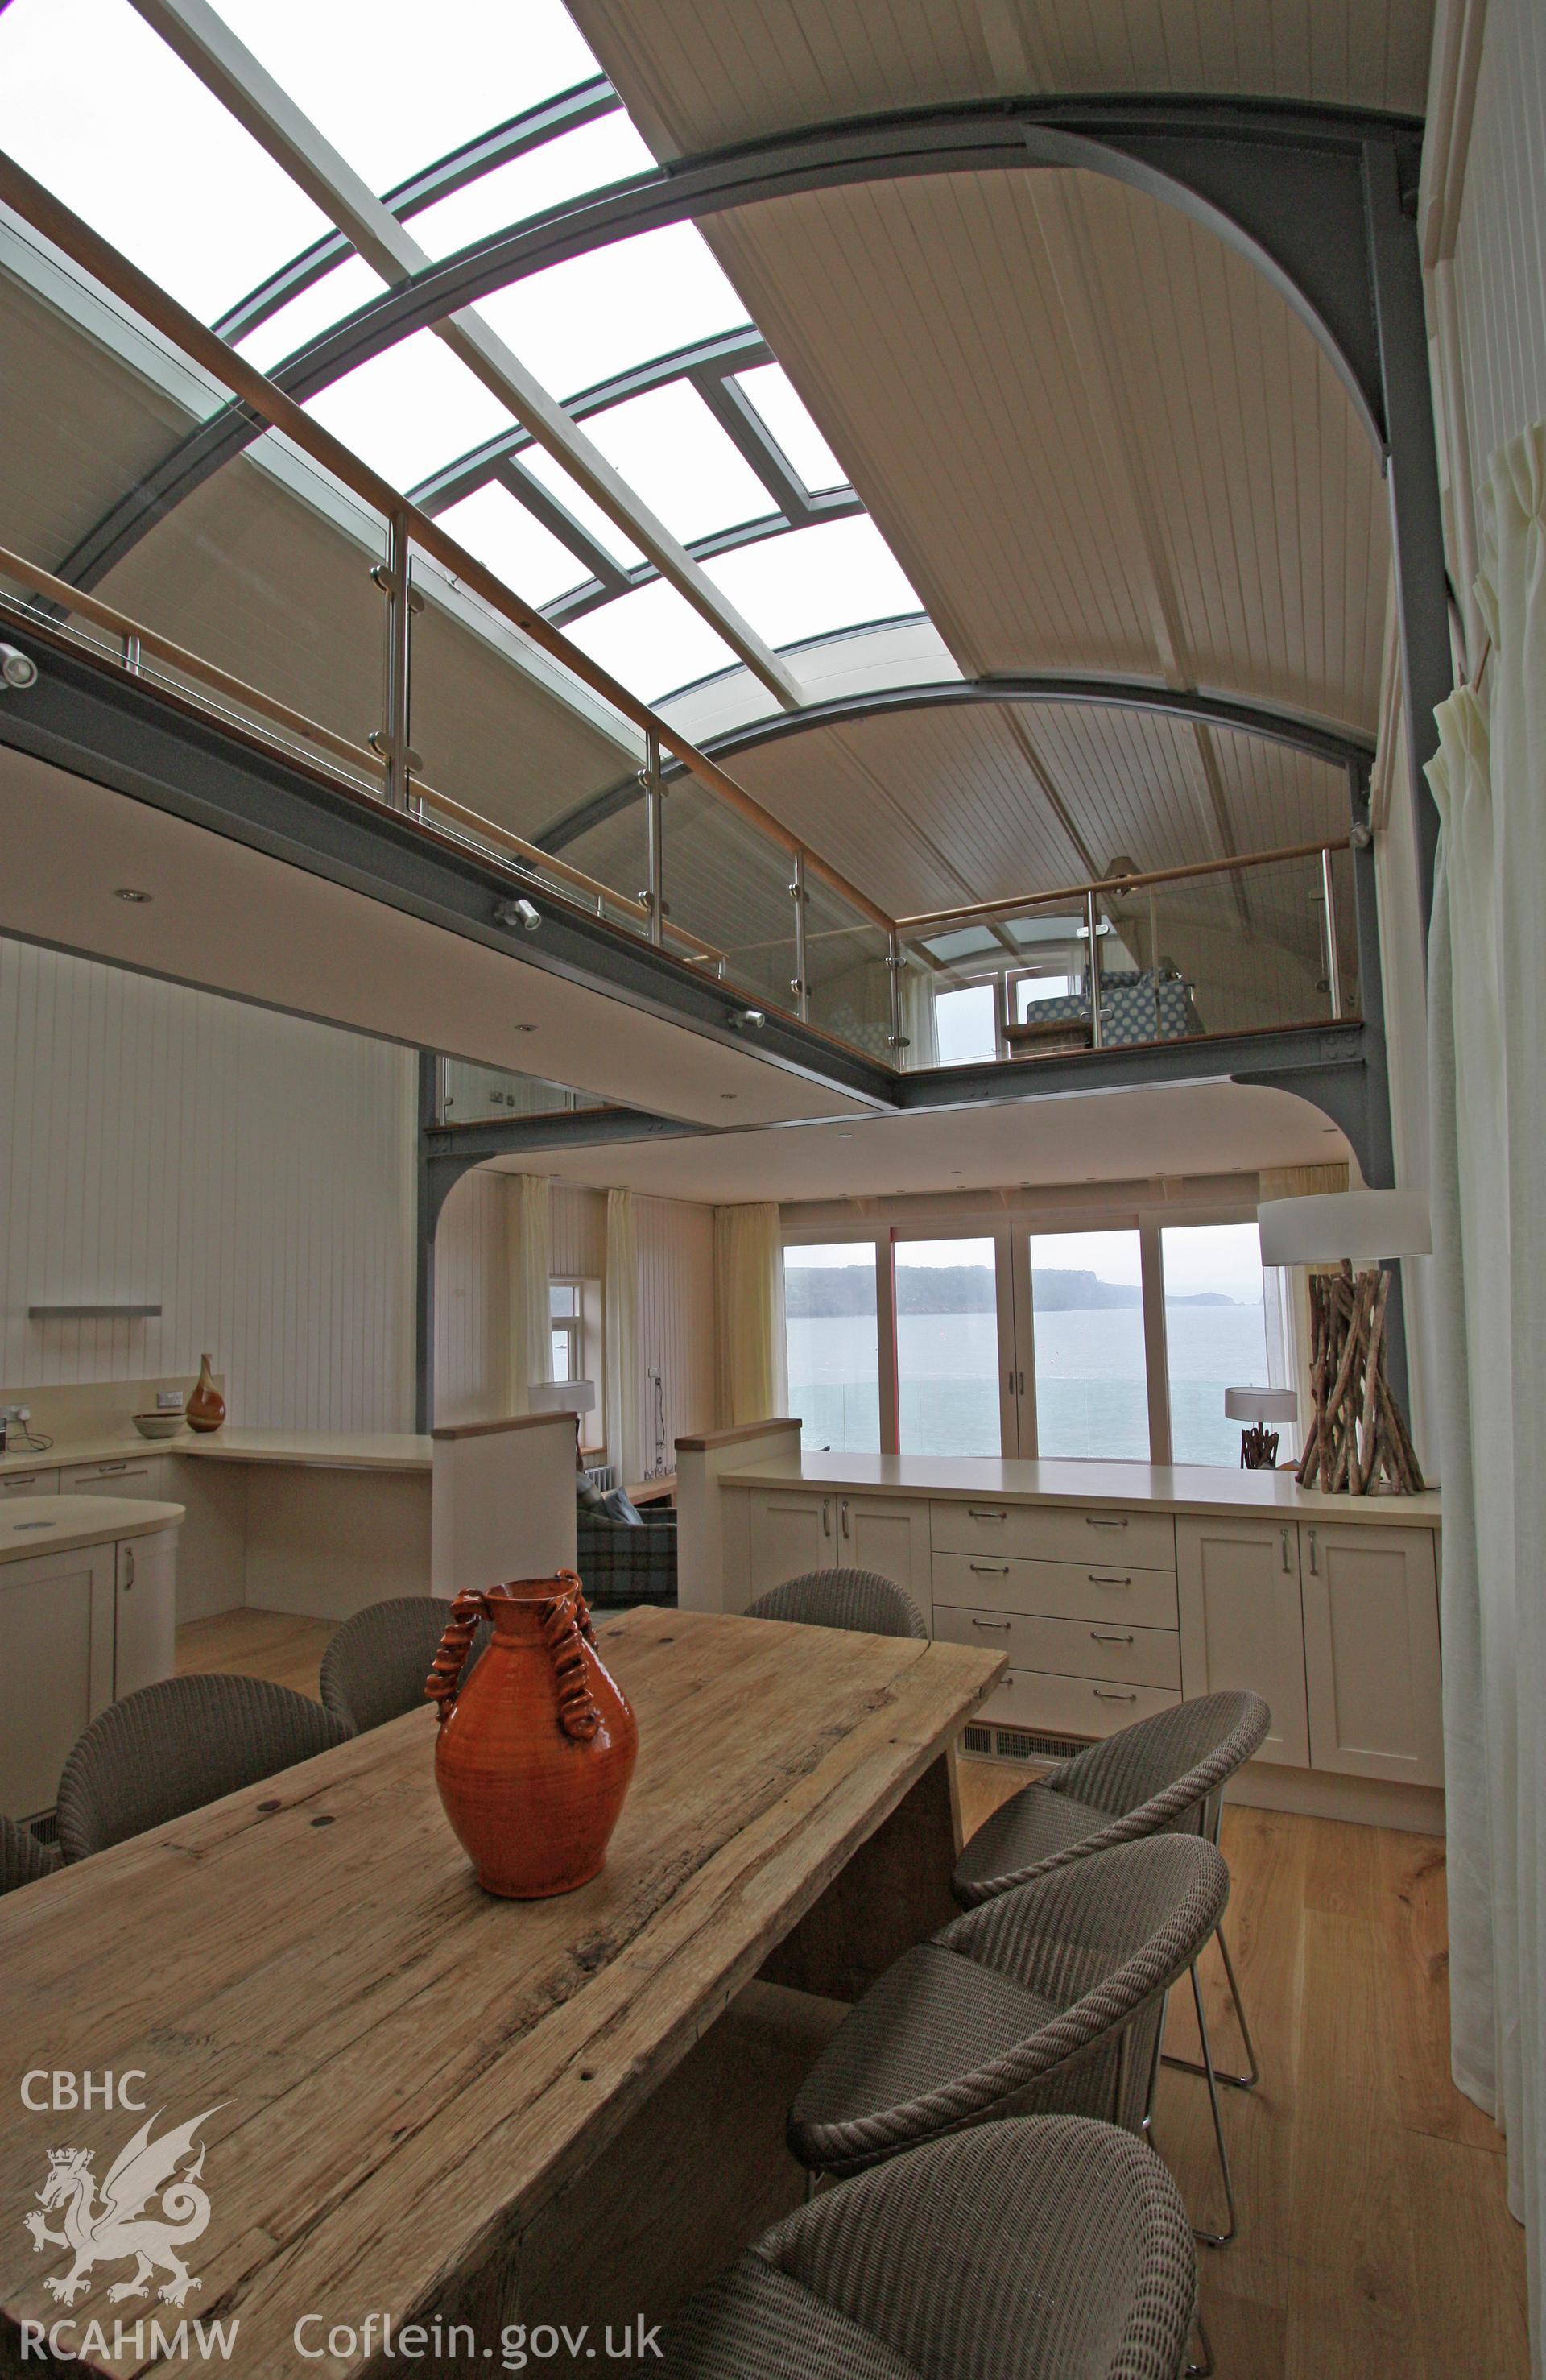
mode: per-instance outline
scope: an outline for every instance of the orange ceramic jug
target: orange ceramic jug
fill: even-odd
[[[437,1783],[447,1815],[487,1891],[513,1899],[545,1897],[577,1888],[598,1875],[632,1779],[637,1750],[637,1727],[630,1706],[599,1658],[579,1578],[567,1570],[550,1579],[513,1582],[456,1597],[425,1692],[440,1707],[435,1762]],[[461,1670],[473,1634],[485,1618],[492,1621],[493,1638],[462,1687]]]

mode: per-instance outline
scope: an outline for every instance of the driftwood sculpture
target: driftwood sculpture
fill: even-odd
[[[1296,1476],[1302,1487],[1362,1495],[1387,1482],[1392,1492],[1419,1493],[1425,1485],[1405,1419],[1389,1384],[1385,1368],[1385,1321],[1391,1276],[1376,1267],[1355,1275],[1346,1259],[1337,1271],[1310,1273],[1312,1424]]]

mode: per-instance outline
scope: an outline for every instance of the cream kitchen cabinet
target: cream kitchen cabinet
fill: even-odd
[[[1227,1690],[1250,1690],[1262,1695],[1272,1707],[1272,1726],[1257,1758],[1306,1768],[1311,1762],[1300,1594],[1300,1530],[1293,1521],[1252,1517],[1182,1516],[1177,1522],[1178,1580],[1183,1681],[1188,1698]]]
[[[62,1767],[80,1731],[114,1697],[117,1548],[109,1542],[0,1563],[0,1810],[12,1818],[26,1818],[52,1808]]]
[[[59,1475],[57,1468],[8,1474],[0,1477],[0,1501],[15,1498],[31,1498],[41,1495],[56,1495],[59,1490]]]
[[[1298,1525],[1310,1766],[1318,1769],[1432,1787],[1443,1783],[1440,1653],[1434,1536],[1428,1529],[1316,1523]]]
[[[815,1570],[849,1567],[871,1570],[891,1580],[912,1597],[926,1625],[931,1623],[929,1509],[922,1500],[835,1491],[819,1494],[802,1489],[757,1488],[748,1494],[747,1603],[791,1579]]]
[[[59,1492],[66,1495],[118,1496],[160,1501],[167,1499],[169,1464],[165,1457],[148,1455],[64,1465],[58,1475]]]

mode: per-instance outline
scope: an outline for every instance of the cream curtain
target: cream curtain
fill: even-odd
[[[1508,2137],[1510,2203],[1528,2227],[1536,2370],[1540,2370],[1541,2208],[1546,2181],[1540,2131],[1546,2064],[1540,1806],[1546,1774],[1540,1715],[1546,1705],[1546,1596],[1540,1548],[1546,1538],[1546,1490],[1538,1429],[1546,1387],[1546,1197],[1542,1186],[1542,1050],[1546,1044],[1546,955],[1539,917],[1546,888],[1546,425],[1539,425],[1500,448],[1490,467],[1483,576],[1476,590],[1492,638],[1483,703],[1464,687],[1440,709],[1441,750],[1428,771],[1443,825],[1430,963],[1431,1073],[1436,1289],[1442,1339],[1438,1411],[1444,1499],[1443,1602],[1452,1997],[1452,2067],[1457,2084],[1496,2117]]]
[[[637,1426],[637,1329],[638,1271],[633,1192],[626,1188],[611,1188],[607,1193],[605,1302],[605,1415],[608,1461],[616,1467],[620,1485],[637,1478],[642,1475]]]
[[[935,982],[932,970],[920,961],[906,962],[901,977],[901,1031],[910,1046],[899,1055],[910,1071],[938,1065],[938,1045],[935,1002]]]
[[[537,1175],[507,1176],[506,1230],[509,1318],[509,1412],[518,1415],[530,1411],[529,1389],[552,1377],[550,1291],[551,1262],[550,1179]]]
[[[779,1206],[772,1203],[716,1208],[714,1241],[718,1408],[720,1427],[734,1427],[779,1415],[787,1410],[788,1398],[781,1232]]]

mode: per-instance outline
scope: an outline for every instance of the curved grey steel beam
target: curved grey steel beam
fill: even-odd
[[[1035,674],[936,682],[869,691],[758,720],[705,741],[703,748],[719,759],[800,733],[900,711],[989,704],[1019,706],[1073,705],[1142,712],[1248,734],[1305,753],[1336,768],[1367,771],[1374,756],[1374,740],[1354,731],[1333,728],[1292,710],[1170,688],[1146,681]],[[681,773],[675,763],[662,774]]]
[[[621,98],[605,76],[598,76],[544,101],[467,141],[384,193],[383,202],[400,222],[407,220],[509,162],[622,107]],[[335,229],[321,237],[271,274],[212,325],[218,334],[232,343],[238,342],[356,251],[345,234]]]
[[[1350,794],[1362,791],[1374,756],[1374,741],[1353,731],[1336,730],[1291,711],[1165,687],[1149,682],[1050,675],[929,682],[870,691],[763,718],[702,741],[703,751],[719,761],[793,735],[910,710],[991,705],[1027,706],[1069,705],[1128,710],[1242,733],[1298,751],[1347,773]],[[638,783],[632,777],[588,798],[532,839],[555,855],[643,797]],[[662,762],[661,779],[668,783],[683,772],[677,762]]]
[[[1238,100],[1178,101],[1129,98],[980,103],[828,126],[759,141],[633,177],[489,237],[412,276],[306,344],[270,375],[289,395],[302,402],[418,329],[496,289],[642,232],[783,196],[878,179],[1053,166],[1085,168],[1134,184],[1190,212],[1251,258],[1296,308],[1331,358],[1372,439],[1383,445],[1384,414],[1363,186],[1365,146],[1412,148],[1420,129],[1407,119]],[[149,527],[260,434],[260,424],[236,404],[192,431],[60,564],[56,574],[86,588],[95,584]]]

